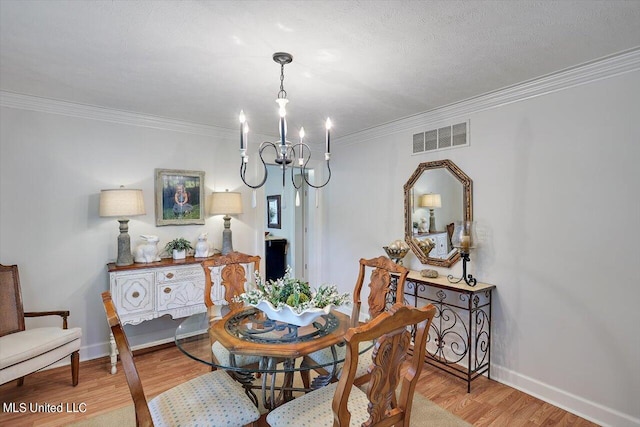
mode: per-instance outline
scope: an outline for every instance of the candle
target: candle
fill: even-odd
[[[248,123],[244,123],[244,146],[247,147],[248,147],[248,136],[249,128]],[[242,148],[244,148],[243,146]]]
[[[299,166],[303,166],[304,162],[304,152],[303,139],[305,135],[305,132],[303,127],[301,127],[299,132],[300,140],[300,153],[298,161],[299,165]]]
[[[463,252],[468,253],[470,246],[470,236],[461,236],[461,248]]]
[[[326,153],[330,153],[330,131],[332,124],[330,118],[327,118],[326,123]]]
[[[280,121],[280,130],[281,144],[283,147],[286,143],[285,142],[286,135],[284,134],[286,133],[285,128],[285,120],[283,116],[281,116]]]
[[[246,118],[242,109],[239,116],[240,126],[240,148],[241,150],[245,148],[244,141],[243,136],[244,138],[243,132],[244,134],[243,130]]]
[[[286,122],[285,118],[286,114],[286,105],[288,101],[286,98],[279,98],[275,101],[279,104],[280,126],[280,130],[281,146],[286,146]]]

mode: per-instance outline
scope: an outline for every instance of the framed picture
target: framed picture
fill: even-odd
[[[272,228],[281,229],[281,195],[272,195],[267,197],[267,227]]]
[[[205,224],[204,172],[196,171],[161,169],[155,169],[155,190],[156,226],[175,225]]]

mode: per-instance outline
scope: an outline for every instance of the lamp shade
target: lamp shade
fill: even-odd
[[[423,195],[419,197],[419,203],[418,203],[420,207],[433,208],[441,208],[441,194],[428,193]]]
[[[226,215],[239,214],[243,213],[242,200],[241,193],[225,191],[226,192],[213,192],[209,214],[214,215],[222,214]]]
[[[146,214],[142,190],[136,189],[126,189],[122,187],[118,189],[113,189],[101,190],[100,197],[99,215],[102,217],[127,217]]]

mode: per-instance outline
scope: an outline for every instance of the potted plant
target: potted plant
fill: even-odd
[[[180,259],[185,259],[186,255],[186,251],[193,249],[190,242],[184,238],[178,238],[171,241],[166,244],[165,248],[167,252],[172,252],[173,259],[177,260]]]
[[[333,306],[338,306],[348,303],[350,299],[350,293],[339,294],[336,285],[321,285],[316,291],[312,290],[307,282],[291,277],[289,267],[287,267],[284,277],[274,280],[263,281],[258,272],[255,272],[256,288],[239,295],[237,299],[262,311],[272,320],[280,321],[299,326],[305,326],[312,323],[320,315],[329,313]]]

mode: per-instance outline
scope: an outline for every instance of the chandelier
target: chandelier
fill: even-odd
[[[291,54],[283,52],[275,52],[272,59],[280,65],[280,88],[276,101],[279,107],[279,140],[275,142],[262,142],[258,149],[258,154],[263,165],[263,179],[254,186],[246,181],[246,171],[249,158],[247,154],[248,142],[248,124],[244,113],[242,109],[239,116],[240,126],[240,153],[241,157],[240,176],[245,185],[255,190],[263,186],[266,182],[268,175],[267,165],[263,156],[264,151],[271,148],[275,151],[275,161],[282,169],[282,185],[285,186],[287,169],[291,170],[291,180],[295,189],[299,190],[302,185],[302,181],[296,182],[293,174],[296,169],[300,170],[302,178],[307,185],[317,189],[326,186],[331,178],[330,159],[330,136],[331,122],[328,117],[325,124],[326,131],[325,142],[325,160],[328,172],[326,181],[318,186],[310,183],[307,177],[307,166],[311,158],[311,148],[304,142],[305,132],[302,126],[299,131],[299,142],[293,143],[287,139],[288,134],[286,116],[287,93],[284,88],[284,66],[292,62],[293,58]]]

